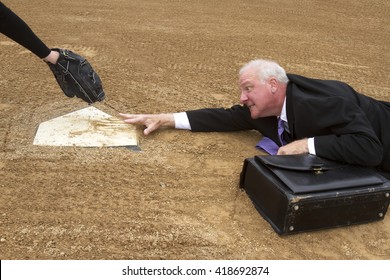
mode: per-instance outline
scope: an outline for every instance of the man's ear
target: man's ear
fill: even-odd
[[[275,77],[271,77],[269,80],[270,88],[271,86],[271,91],[273,94],[277,91],[278,85],[277,81]]]

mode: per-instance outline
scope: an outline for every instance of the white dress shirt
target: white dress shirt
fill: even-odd
[[[314,142],[314,137],[310,138],[308,138],[308,147],[309,153],[314,155],[316,154]],[[288,124],[288,121],[286,111],[286,99],[285,97],[281,113],[280,118]]]

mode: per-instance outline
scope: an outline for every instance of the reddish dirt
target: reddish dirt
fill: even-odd
[[[390,259],[390,217],[379,222],[281,237],[259,216],[245,192],[240,190],[238,181],[244,159],[260,153],[253,146],[262,136],[254,132],[222,133],[192,133],[187,131],[161,130],[147,137],[140,135],[141,152],[120,148],[41,147],[32,145],[38,123],[86,107],[80,99],[68,99],[62,94],[47,66],[28,51],[0,35],[0,189],[0,259]],[[268,58],[276,60],[289,72],[319,78],[344,80],[366,95],[390,101],[390,35],[389,0],[353,0],[310,1],[286,0],[228,0],[224,1],[160,0],[105,0],[97,1],[77,0],[59,1],[39,0],[29,1],[3,1],[26,21],[49,46],[67,48],[84,55],[92,64],[103,80],[108,99],[95,107],[115,116],[120,112],[139,113],[173,112],[206,107],[229,107],[238,102],[239,94],[237,84],[238,68],[253,58]]]

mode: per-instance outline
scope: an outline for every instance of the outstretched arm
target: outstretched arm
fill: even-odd
[[[50,57],[51,51],[46,45],[31,29],[23,20],[10,9],[0,2],[0,32],[29,50],[42,59],[48,58],[48,61],[53,62],[52,57]]]

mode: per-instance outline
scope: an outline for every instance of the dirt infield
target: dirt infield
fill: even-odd
[[[254,146],[261,136],[253,132],[223,133],[193,133],[186,131],[162,130],[147,137],[140,136],[141,152],[120,148],[41,147],[32,145],[38,123],[86,107],[80,99],[68,99],[63,95],[46,65],[33,55],[4,36],[0,36],[0,259],[390,259],[390,219],[388,215],[380,222],[281,237],[259,216],[246,194],[239,189],[238,180],[244,159],[259,153]],[[116,116],[118,112],[139,113],[168,112],[207,107],[229,107],[238,102],[237,70],[246,62],[255,58],[269,58],[279,61],[289,72],[317,78],[339,79],[349,83],[359,91],[377,98],[390,101],[390,2],[386,0],[332,0],[328,1],[272,0],[228,0],[222,1],[194,0],[74,0],[60,1],[38,0],[3,0],[5,4],[17,12],[50,47],[69,48],[87,57],[102,78],[108,100],[95,106],[105,112]]]

